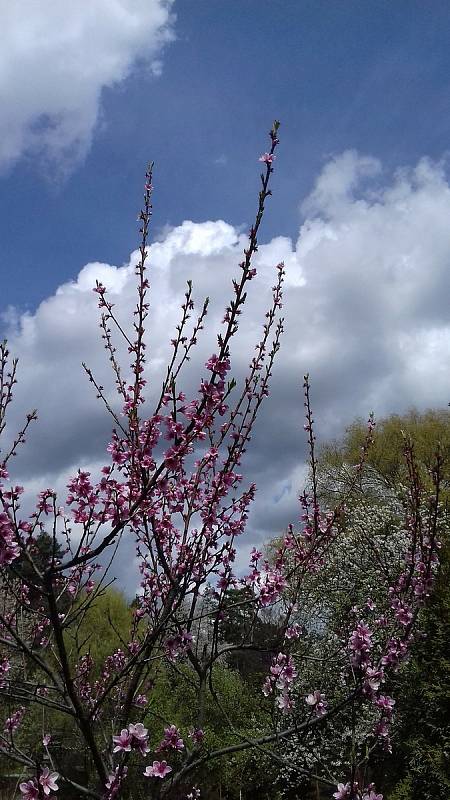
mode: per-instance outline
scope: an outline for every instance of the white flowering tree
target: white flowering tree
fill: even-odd
[[[372,631],[387,625],[396,575],[401,567],[409,534],[405,522],[408,506],[408,491],[401,468],[402,455],[390,438],[390,453],[380,451],[380,443],[390,430],[391,420],[385,420],[378,438],[376,452],[368,458],[382,467],[384,463],[395,476],[394,481],[381,474],[368,462],[362,470],[348,464],[348,442],[344,441],[340,448],[324,446],[318,468],[319,490],[324,502],[331,506],[338,506],[359,471],[358,484],[341,519],[341,531],[329,549],[326,562],[318,573],[311,573],[305,582],[296,618],[302,632],[300,652],[293,657],[303,660],[302,687],[297,683],[299,694],[320,681],[328,698],[339,695],[341,688],[336,669],[340,642],[355,626],[355,621],[364,616]],[[360,783],[369,784],[369,773],[380,772],[384,754],[391,753],[390,727],[395,731],[395,698],[390,696],[393,687],[402,690],[403,659],[389,672],[386,667],[390,660],[384,657],[381,670],[369,671],[365,706],[356,716],[350,711],[328,724],[326,738],[309,733],[301,737],[295,736],[285,743],[280,794],[287,797],[298,784],[298,771],[305,773],[305,787],[310,784],[310,775],[315,773],[317,785],[331,781],[351,760]],[[445,415],[429,413],[421,418],[413,414],[423,460],[414,467],[417,482],[419,467],[430,492],[433,475],[427,475],[426,463],[433,464],[430,454],[438,447],[448,455],[448,420]],[[449,541],[450,522],[445,505],[445,488],[448,484],[448,459],[443,468],[443,495],[440,510],[442,540]],[[406,452],[413,446],[405,433],[402,440],[400,419],[394,421]],[[406,627],[411,621],[410,614],[398,607],[397,619]],[[305,697],[305,702],[320,705],[321,699],[316,692]],[[359,422],[350,432],[362,436],[364,428]],[[427,511],[423,509],[422,525],[427,525]],[[385,583],[391,583],[390,593],[386,596]],[[369,650],[373,642],[366,641]],[[444,437],[440,443],[437,434]]]

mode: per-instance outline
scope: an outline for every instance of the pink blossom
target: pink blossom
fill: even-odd
[[[140,694],[135,697],[134,701],[134,705],[138,707],[144,707],[148,704],[148,700],[145,694]]]
[[[312,693],[306,696],[305,701],[308,705],[312,707],[316,716],[321,717],[325,715],[327,711],[327,703],[324,697],[320,692],[316,690]]]
[[[262,552],[253,547],[251,551],[251,562],[257,562],[262,556]]]
[[[11,667],[10,661],[5,657],[0,658],[0,688],[6,687],[6,681],[4,680],[6,677],[8,672],[10,671]]]
[[[191,738],[196,744],[200,744],[203,742],[204,738],[205,735],[203,730],[201,729],[193,729],[189,731],[189,738]]]
[[[130,724],[128,727],[128,731],[132,739],[131,744],[133,749],[138,749],[144,756],[148,751],[148,730],[144,727],[142,723],[137,723],[135,724]]]
[[[349,784],[345,784],[339,783],[337,787],[337,792],[333,793],[333,797],[337,800],[346,800],[347,797],[348,799],[350,789],[350,785]]]
[[[381,708],[388,712],[392,712],[393,708],[395,704],[395,700],[388,696],[380,695],[376,701],[376,705]]]
[[[5,566],[11,564],[20,554],[20,550],[17,542],[14,537],[13,527],[11,521],[7,515],[3,511],[0,515],[0,566]]]
[[[18,729],[26,712],[25,707],[21,706],[9,717],[5,720],[4,732],[12,734]]]
[[[114,753],[121,751],[127,752],[131,752],[131,745],[132,737],[127,729],[122,729],[120,735],[113,735],[113,741],[116,746],[114,747],[113,752]]]
[[[406,607],[401,603],[396,611],[395,615],[400,624],[406,627],[412,621],[413,615],[410,609]]]
[[[36,782],[33,777],[33,780],[24,782],[19,785],[20,790],[23,795],[24,800],[37,800],[39,797],[39,790],[36,784]]]
[[[34,779],[29,781],[20,783],[19,787],[20,791],[23,796],[24,800],[37,800],[39,797],[39,792],[38,787]]]
[[[347,800],[350,796],[352,787],[349,782],[345,784],[339,783],[337,787],[337,792],[333,793],[333,797],[337,800]],[[354,784],[353,788],[355,792],[358,785]]]
[[[157,750],[171,749],[182,750],[184,747],[184,743],[181,737],[178,729],[174,724],[164,729],[164,737]]]
[[[97,281],[96,283],[96,287],[94,287],[92,291],[101,295],[105,294],[107,290],[106,289],[106,288],[101,282]]]
[[[108,779],[104,786],[108,789],[114,788],[113,787],[116,781],[116,775],[115,773],[111,773],[108,775]],[[116,773],[118,769],[119,768],[116,768]]]
[[[383,679],[383,671],[379,670],[369,667],[367,667],[365,675],[365,687],[369,692],[378,690]]]
[[[147,740],[148,736],[148,730],[144,727],[142,723],[138,723],[134,724],[129,724],[128,728],[130,735],[139,741]]]
[[[122,781],[126,778],[128,770],[127,766],[122,766],[122,768],[116,767],[115,772],[108,775],[108,779],[104,786],[109,790],[107,797],[109,799],[115,798],[118,794]]]
[[[277,698],[277,705],[280,710],[284,713],[288,713],[293,707],[293,703],[291,699],[288,694],[284,693]]]
[[[273,693],[275,689],[281,690],[282,694],[287,696],[290,690],[292,684],[297,675],[297,672],[292,660],[291,656],[280,653],[273,660],[270,669],[270,674],[266,679],[262,688],[262,692],[266,697]]]
[[[154,760],[152,766],[147,766],[143,774],[147,777],[152,777],[163,778],[172,771],[172,767],[169,766],[165,760],[161,761]]]
[[[144,756],[148,751],[148,730],[144,727],[142,723],[130,723],[127,729],[122,729],[120,735],[113,736],[113,741],[116,745],[113,751],[114,753],[120,751],[129,752],[132,750],[138,750]]]
[[[185,654],[192,644],[193,638],[192,634],[184,630],[183,632],[179,633],[174,636],[167,639],[165,645],[167,654],[170,660],[174,660],[181,655]]]
[[[59,777],[59,773],[55,772],[51,772],[46,766],[42,771],[42,772],[39,778],[39,782],[43,788],[44,793],[47,797],[51,791],[58,791],[58,786],[56,782]]]
[[[52,738],[50,734],[45,734],[43,737],[42,742],[45,747],[47,747],[51,742],[51,738]]]
[[[389,728],[387,723],[384,719],[376,723],[373,730],[375,735],[383,739],[389,739]]]
[[[349,641],[349,648],[352,653],[352,664],[356,666],[367,662],[367,656],[373,646],[372,639],[372,633],[369,628],[364,622],[360,621],[351,635]]]
[[[231,367],[229,359],[219,359],[217,355],[213,354],[208,360],[205,365],[207,369],[219,375],[221,379],[224,379],[227,373]]]
[[[263,163],[272,164],[276,157],[274,154],[268,153],[267,152],[262,154],[258,160]]]
[[[297,639],[301,636],[302,630],[301,626],[296,623],[294,623],[294,624],[287,628],[286,631],[285,635],[287,639],[293,640]]]

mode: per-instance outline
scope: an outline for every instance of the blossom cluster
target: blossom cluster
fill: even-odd
[[[4,732],[11,734],[15,733],[19,728],[21,724],[26,712],[26,708],[23,706],[21,706],[5,720],[4,728]]]
[[[305,699],[306,704],[311,707],[315,716],[319,718],[323,716],[327,713],[328,705],[325,699],[323,694],[317,690],[307,695]]]
[[[20,549],[17,541],[14,535],[14,529],[11,521],[6,513],[0,511],[0,566],[5,566],[10,564],[20,556]]]
[[[0,657],[0,688],[4,688],[6,685],[6,678],[11,668],[11,661],[5,656]]]
[[[113,736],[114,747],[113,752],[130,752],[133,750],[137,750],[142,756],[149,752],[148,739],[148,731],[141,722],[134,724],[130,723],[127,728],[121,730],[120,734]]]
[[[44,767],[41,772],[38,778],[34,778],[28,781],[20,783],[19,786],[20,791],[24,800],[37,800],[42,796],[41,792],[43,792],[44,796],[50,800],[53,797],[52,792],[58,791],[57,781],[60,775],[56,772],[51,772],[48,767]]]
[[[370,784],[366,789],[358,789],[358,783],[354,782],[352,783],[348,782],[345,784],[339,783],[336,792],[332,793],[335,800],[349,800],[350,797],[353,800],[383,800],[383,795],[375,791],[374,784]]]
[[[291,656],[283,653],[278,653],[278,655],[273,659],[269,674],[266,678],[262,690],[263,694],[267,697],[272,696],[276,696],[276,703],[279,709],[284,713],[288,713],[293,707],[293,701],[291,695],[294,680],[297,676],[297,672]]]

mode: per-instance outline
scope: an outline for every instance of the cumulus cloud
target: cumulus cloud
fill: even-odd
[[[88,2],[62,3],[57,0],[22,0],[16,3],[1,2],[2,45],[0,51],[0,99],[2,111],[0,121],[0,169],[7,168],[25,154],[40,155],[65,167],[84,156],[88,149],[101,111],[101,95],[104,88],[113,86],[124,80],[139,61],[158,75],[161,71],[160,51],[173,37],[171,7],[174,0],[92,0]]]
[[[256,343],[274,279],[274,265],[284,259],[287,272],[284,339],[274,373],[271,397],[267,400],[245,462],[246,474],[260,486],[247,540],[249,544],[276,534],[297,514],[297,493],[304,476],[305,446],[303,438],[301,385],[304,372],[310,372],[315,415],[321,439],[339,435],[357,414],[366,417],[372,409],[379,416],[411,408],[446,407],[450,399],[450,322],[448,310],[450,291],[450,188],[443,165],[425,160],[384,179],[380,163],[350,151],[326,165],[304,207],[309,210],[296,241],[278,236],[260,247],[257,260],[258,276],[251,287],[239,345],[233,352],[234,375],[242,375]],[[79,362],[87,360],[103,385],[112,387],[106,354],[102,351],[96,317],[96,295],[91,291],[97,277],[109,288],[119,314],[126,318],[133,308],[135,252],[127,265],[87,264],[74,282],[62,285],[32,314],[9,313],[11,350],[19,356],[21,369],[14,414],[15,421],[31,404],[39,407],[40,419],[16,465],[17,477],[26,482],[63,485],[63,476],[78,465],[99,468],[110,425],[83,376]],[[183,387],[195,393],[202,365],[215,346],[214,338],[246,238],[226,221],[183,222],[150,247],[152,313],[149,335],[149,382],[155,393],[159,388],[187,277],[193,279],[197,299],[209,294],[211,301],[208,326]]]

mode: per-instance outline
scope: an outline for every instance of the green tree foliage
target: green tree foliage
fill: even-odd
[[[75,608],[73,613],[80,613],[80,622],[71,634],[68,643],[69,651],[76,660],[88,653],[94,661],[93,674],[98,675],[107,656],[119,649],[127,649],[132,611],[124,595],[116,589],[109,587],[96,596],[91,602],[90,597],[83,597]],[[82,609],[86,606],[86,610]]]
[[[261,703],[261,690],[254,689],[241,676],[237,670],[231,668],[225,663],[218,663],[215,668],[212,683],[205,687],[203,721],[206,734],[205,745],[209,752],[236,743],[236,734],[244,739],[258,736],[267,727],[267,715]],[[204,769],[196,777],[202,788],[202,797],[206,800],[226,800],[239,800],[241,792],[244,798],[253,797],[256,791],[261,792],[261,797],[273,799],[272,786],[277,774],[267,762],[263,752],[255,753],[250,750],[245,750],[205,764]],[[192,671],[188,664],[174,665],[170,672],[160,670],[150,697],[149,708],[145,723],[152,735],[154,745],[162,738],[164,725],[170,721],[178,727],[184,736],[199,724],[194,715],[198,708],[197,687],[192,679]]]
[[[405,476],[405,463],[403,457],[403,432],[412,437],[416,457],[423,470],[422,477],[426,479],[426,470],[432,466],[437,444],[440,441],[443,452],[449,454],[450,448],[450,411],[446,409],[442,410],[428,410],[422,413],[413,409],[404,415],[392,415],[377,422],[373,444],[368,454],[367,463],[392,487],[398,486]],[[319,470],[323,477],[332,469],[338,469],[344,464],[356,465],[360,456],[360,450],[365,440],[367,429],[363,419],[357,419],[347,429],[343,438],[323,445],[319,454]],[[446,476],[447,490],[450,484],[450,461],[447,457]]]

